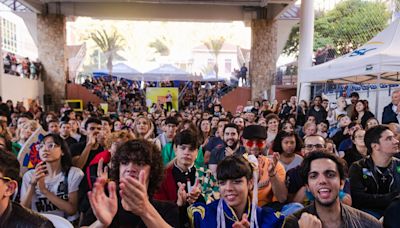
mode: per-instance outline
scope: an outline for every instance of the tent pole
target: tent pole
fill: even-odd
[[[378,82],[377,90],[375,94],[376,98],[375,96],[376,99],[375,104],[375,117],[378,118],[378,111],[379,103],[378,105],[379,99],[379,92],[381,80],[381,73],[378,73],[378,78],[377,82]]]

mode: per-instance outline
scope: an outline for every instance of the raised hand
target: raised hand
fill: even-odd
[[[187,197],[187,193],[185,189],[186,188],[186,184],[179,182],[178,183],[178,190],[177,195],[178,199],[177,200],[177,204],[178,206],[182,206],[186,203]]]
[[[102,157],[99,161],[97,169],[97,177],[100,177],[105,179],[106,181],[108,178],[108,169],[107,165],[105,168],[104,165],[104,160]],[[103,170],[103,166],[104,168]]]
[[[272,158],[270,158],[270,160],[268,168],[268,172],[269,176],[274,176],[276,173],[276,166],[279,161],[280,157],[279,153],[278,152],[274,152]]]
[[[90,204],[94,214],[99,222],[103,225],[107,227],[112,223],[112,221],[116,214],[118,209],[118,205],[116,191],[116,186],[115,182],[111,181],[108,185],[109,196],[106,196],[104,189],[106,183],[106,179],[100,177],[96,181],[92,190],[92,191],[88,192],[88,196]]]
[[[247,214],[243,214],[242,219],[241,221],[236,221],[232,226],[232,228],[249,228],[250,226],[250,222],[248,220],[248,216]]]
[[[300,228],[307,228],[311,227],[316,228],[322,228],[322,224],[320,220],[315,216],[308,213],[303,213],[298,221],[298,223]]]
[[[191,190],[187,195],[187,202],[190,204],[192,204],[196,202],[199,197],[201,193],[199,181],[199,179],[196,179],[196,183],[195,184],[192,188]]]
[[[124,177],[120,179],[120,194],[122,201],[122,205],[124,209],[133,213],[141,217],[145,213],[146,213],[148,209],[151,205],[148,198],[145,176],[145,171],[141,170],[139,174],[139,180],[136,179],[130,176]]]
[[[45,162],[42,161],[38,163],[35,168],[34,175],[32,175],[32,179],[31,179],[30,183],[32,186],[36,186],[37,185],[39,180],[43,179],[44,180],[45,175],[46,177],[47,171]]]

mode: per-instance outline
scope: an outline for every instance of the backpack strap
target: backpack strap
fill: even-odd
[[[70,169],[71,168],[68,168],[65,173],[64,178],[64,195],[67,195],[68,197],[69,192],[68,181],[68,177]],[[64,218],[66,218],[67,220],[68,216],[68,215],[65,211],[64,214]]]

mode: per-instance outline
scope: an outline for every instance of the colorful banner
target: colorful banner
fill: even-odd
[[[146,104],[150,109],[153,103],[157,104],[163,104],[163,108],[167,108],[167,101],[169,96],[171,96],[172,104],[172,108],[176,110],[178,110],[178,103],[179,93],[178,88],[171,88],[169,87],[165,88],[146,88]]]
[[[36,145],[40,143],[43,138],[47,133],[41,126],[29,137],[29,138],[21,149],[18,155],[18,160],[21,166],[20,169],[21,176],[22,175],[27,171],[30,169],[34,169],[36,165],[36,164],[40,162],[39,153],[39,152],[36,147]]]

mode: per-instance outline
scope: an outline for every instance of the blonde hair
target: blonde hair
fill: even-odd
[[[33,120],[29,120],[25,122],[21,127],[22,128],[18,128],[16,134],[16,141],[19,141],[20,139],[20,137],[21,129],[26,128],[30,128],[35,130],[32,131],[36,131],[39,127],[41,127],[39,123],[37,121]]]
[[[112,143],[119,139],[124,139],[128,140],[128,141],[133,139],[133,135],[128,131],[126,130],[122,130],[120,131],[114,132],[109,135],[105,141],[105,144],[106,148],[111,148]]]
[[[145,119],[148,126],[148,131],[152,130],[151,129],[151,125],[152,123],[147,117],[143,116],[138,116],[135,120],[132,126],[133,130],[133,135],[134,133],[135,138],[141,138],[141,137],[137,130],[137,126],[139,122],[140,119]],[[148,133],[147,131],[146,134]]]

